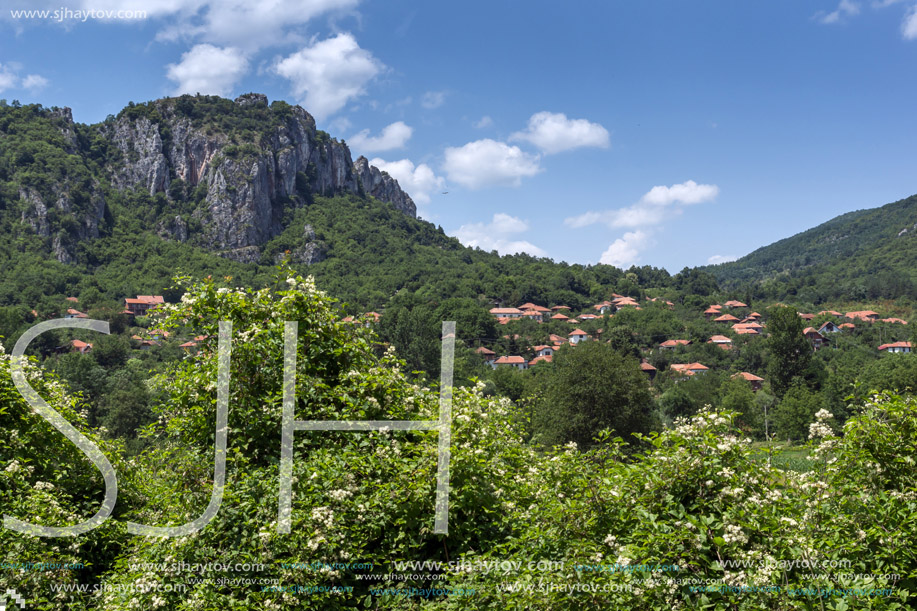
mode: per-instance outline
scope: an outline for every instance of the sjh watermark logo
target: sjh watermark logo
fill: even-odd
[[[443,322],[439,414],[439,420],[422,421],[369,420],[365,421],[303,421],[295,419],[296,364],[297,358],[298,322],[286,320],[284,329],[283,405],[277,531],[288,534],[291,529],[293,442],[295,431],[324,431],[427,430],[438,431],[437,475],[434,534],[448,534],[449,484],[455,333],[455,321]],[[96,445],[82,434],[41,398],[28,383],[23,368],[27,346],[39,335],[52,329],[73,328],[88,329],[106,334],[110,334],[108,322],[96,320],[56,319],[39,323],[22,335],[15,345],[11,357],[11,374],[17,389],[33,409],[80,449],[102,473],[105,484],[105,498],[102,505],[93,517],[81,523],[64,527],[43,526],[29,523],[12,516],[4,515],[3,524],[5,528],[34,536],[51,537],[76,536],[97,528],[109,518],[117,500],[117,475],[109,460]],[[225,482],[232,323],[220,320],[218,342],[217,407],[213,488],[208,506],[200,517],[181,526],[161,527],[128,522],[127,529],[130,534],[158,537],[179,537],[189,535],[202,529],[215,517],[221,506]]]
[[[7,611],[7,601],[9,597],[10,605],[15,604],[21,609],[25,609],[24,599],[18,594],[18,592],[12,589],[7,589],[3,595],[0,595],[0,611]]]

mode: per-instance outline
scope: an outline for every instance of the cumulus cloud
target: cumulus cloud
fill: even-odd
[[[403,148],[412,135],[414,129],[402,122],[402,120],[389,125],[384,128],[379,136],[371,137],[368,129],[363,130],[351,137],[348,141],[351,149],[363,152],[378,152],[396,149]]]
[[[8,63],[6,64],[0,64],[0,93],[8,90],[21,89],[34,93],[44,88],[48,83],[48,79],[36,74],[29,74],[24,77],[20,77],[22,66],[15,63]]]
[[[348,33],[341,33],[334,37],[314,42],[310,45],[276,63],[274,68],[276,72],[290,81],[294,94],[303,106],[318,119],[324,119],[340,110],[351,100],[364,94],[367,83],[384,70],[385,66],[369,52],[359,47],[354,37]]]
[[[630,228],[651,226],[656,225],[673,216],[681,214],[683,206],[692,205],[712,201],[719,194],[719,188],[715,185],[699,184],[692,180],[670,186],[656,186],[642,196],[636,204],[622,208],[597,212],[593,211],[565,219],[564,224],[572,228],[580,228],[599,223],[603,223],[613,228],[625,227]]]
[[[654,205],[666,206],[675,203],[690,205],[710,201],[718,195],[719,190],[716,185],[697,184],[693,179],[688,181],[668,187],[664,186],[655,186],[641,198],[641,202]]]
[[[200,44],[183,54],[180,63],[167,65],[167,77],[176,83],[173,94],[204,94],[225,96],[229,94],[248,69],[248,60],[240,50],[235,48],[221,48],[208,44]]]
[[[707,263],[712,265],[723,263],[735,261],[738,257],[734,255],[721,255],[717,254],[712,256],[708,258]]]
[[[445,101],[446,95],[446,91],[429,91],[424,94],[421,100],[421,104],[424,108],[431,109],[437,108],[443,105]]]
[[[916,5],[910,9],[902,25],[902,35],[907,40],[912,40],[917,39],[917,5]]]
[[[530,117],[526,130],[514,133],[510,136],[510,140],[530,142],[547,154],[551,154],[583,147],[592,147],[605,148],[609,147],[610,137],[608,131],[599,124],[590,122],[584,119],[568,119],[566,115],[562,113],[539,112]]]
[[[504,213],[496,213],[490,223],[478,223],[462,225],[454,234],[465,246],[481,248],[486,251],[496,250],[501,254],[512,254],[524,252],[539,257],[547,256],[546,252],[528,241],[513,239],[513,235],[525,232],[529,229],[528,223],[523,220]]]
[[[636,263],[640,252],[651,245],[650,233],[640,230],[625,233],[623,237],[615,240],[602,254],[600,258],[600,263],[611,265],[621,268],[627,268]]]
[[[856,16],[860,11],[859,5],[851,0],[840,0],[837,9],[829,13],[819,12],[814,17],[823,24],[831,24],[839,22],[842,17],[847,16]]]
[[[541,171],[539,156],[527,154],[517,147],[489,139],[484,139],[467,143],[461,147],[450,147],[445,150],[445,161],[443,166],[450,180],[463,186],[473,189],[496,186],[520,186],[522,178],[533,176]]]
[[[414,163],[407,159],[389,162],[379,158],[372,158],[370,164],[386,172],[398,181],[401,188],[409,194],[417,204],[430,204],[432,192],[445,188],[445,182],[443,178],[435,175],[434,171],[426,164],[421,164],[415,167]]]

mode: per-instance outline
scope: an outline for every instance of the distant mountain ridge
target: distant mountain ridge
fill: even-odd
[[[812,301],[840,297],[855,299],[879,297],[915,296],[915,282],[917,278],[917,195],[876,208],[854,211],[841,215],[813,228],[758,249],[736,261],[702,268],[715,276],[725,288],[760,285],[776,281],[798,285],[800,289],[812,294]]]

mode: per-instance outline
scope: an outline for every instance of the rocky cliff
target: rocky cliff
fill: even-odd
[[[317,129],[313,117],[301,107],[278,102],[270,104],[263,94],[246,94],[233,101],[207,96],[168,98],[126,108],[119,115],[94,126],[75,125],[68,109],[56,109],[47,113],[61,135],[60,147],[69,155],[88,155],[76,135],[82,129],[95,140],[95,145],[108,151],[101,171],[113,190],[123,192],[143,191],[165,212],[157,219],[155,228],[163,237],[183,241],[189,240],[236,260],[258,260],[261,247],[283,231],[290,207],[307,205],[313,194],[371,196],[390,204],[411,217],[416,217],[416,206],[394,178],[372,166],[363,156],[354,162],[346,144]],[[24,205],[21,220],[39,234],[52,239],[55,256],[62,261],[71,261],[73,242],[98,236],[99,226],[106,213],[105,201],[96,179],[85,192],[86,203],[71,211],[69,185],[56,185],[58,196],[23,187],[19,196]],[[77,228],[66,235],[58,235],[48,221],[48,209],[55,208],[75,218]],[[320,245],[308,243],[308,230],[301,249],[311,261],[322,257]],[[196,233],[189,231],[189,224],[201,229]]]
[[[205,205],[194,211],[204,226],[203,244],[236,259],[251,260],[257,257],[259,247],[282,231],[285,208],[296,195],[305,196],[304,191],[326,195],[370,195],[391,204],[412,217],[416,217],[416,205],[391,176],[372,166],[362,156],[355,164],[346,145],[317,130],[313,117],[301,107],[282,105],[275,113],[263,94],[247,94],[234,100],[235,109],[227,109],[222,118],[238,116],[242,122],[256,117],[267,121],[258,132],[218,128],[214,117],[197,117],[180,104],[189,97],[166,99],[152,103],[153,111],[145,115],[125,113],[105,128],[109,136],[128,163],[111,168],[111,183],[120,189],[144,189],[152,196],[158,193],[172,194],[171,183],[178,180],[188,189],[206,185]]]

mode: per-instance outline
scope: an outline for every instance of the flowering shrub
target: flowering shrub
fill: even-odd
[[[449,535],[433,534],[438,435],[433,431],[296,432],[291,533],[277,532],[284,320],[299,321],[297,419],[435,420],[439,415],[438,392],[412,384],[393,350],[382,351],[367,328],[339,322],[332,302],[308,280],[290,274],[277,292],[231,289],[210,281],[189,286],[183,301],[166,309],[164,323],[208,336],[199,355],[189,355],[157,383],[170,395],[147,433],[153,448],[131,461],[115,461],[126,498],[119,500],[118,521],[74,541],[34,540],[3,530],[0,536],[5,556],[91,559],[100,548],[109,553],[94,575],[71,574],[73,582],[102,584],[105,592],[56,599],[47,593],[47,577],[17,574],[15,586],[51,609],[311,609],[439,607],[461,609],[911,609],[915,604],[917,520],[917,412],[912,398],[886,394],[873,397],[840,431],[833,428],[831,414],[822,410],[809,430],[813,468],[804,473],[780,470],[761,460],[735,424],[736,413],[707,410],[643,438],[646,448],[636,455],[605,432],[588,452],[571,443],[544,453],[523,443],[523,419],[509,400],[485,397],[482,384],[453,390]],[[9,435],[0,437],[0,498],[5,512],[63,522],[76,520],[69,507],[91,514],[101,493],[101,478],[92,468],[51,475],[50,466],[81,464],[75,448],[50,444],[52,436],[7,385],[0,384],[3,428],[34,440],[25,446]],[[118,523],[127,520],[154,525],[180,525],[201,515],[210,498],[213,470],[217,323],[224,319],[233,323],[226,486],[220,511],[205,529],[181,538],[126,537]],[[43,380],[35,378],[72,421],[80,421],[76,406],[52,380]],[[406,581],[392,563],[400,560],[454,563],[420,570],[417,579]],[[453,595],[410,596],[411,588],[449,590]],[[347,570],[346,563],[372,564],[372,569]],[[824,594],[825,589],[846,589],[848,594]],[[211,563],[239,567],[229,573]],[[36,467],[26,480],[18,471]]]

